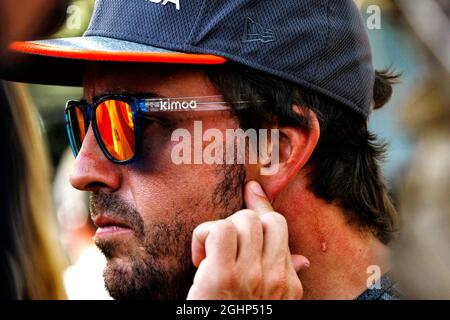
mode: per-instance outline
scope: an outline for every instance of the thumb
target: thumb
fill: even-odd
[[[247,208],[261,214],[269,212],[273,212],[274,210],[271,204],[261,186],[257,181],[251,181],[247,183],[245,191],[245,201]]]
[[[305,257],[301,255],[300,255],[295,254],[291,255],[291,260],[294,268],[296,272],[297,273],[306,268],[309,268],[310,264],[309,260]]]

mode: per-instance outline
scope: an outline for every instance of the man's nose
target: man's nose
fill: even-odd
[[[84,191],[98,191],[113,192],[120,188],[121,180],[122,179],[120,167],[107,159],[97,142],[91,126],[87,133],[82,146],[75,161],[75,164],[70,179],[72,186],[77,189]]]

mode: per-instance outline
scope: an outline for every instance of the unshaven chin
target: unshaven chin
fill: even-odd
[[[157,299],[185,299],[193,280],[195,269],[192,264],[190,247],[192,230],[196,227],[187,221],[184,216],[189,212],[178,211],[172,224],[160,223],[150,226],[150,231],[145,233],[145,237],[137,241],[141,246],[134,246],[134,241],[127,244],[135,247],[124,251],[121,247],[126,244],[111,241],[105,242],[95,242],[102,251],[108,260],[104,273],[105,285],[113,298],[118,299],[134,299],[138,300]],[[115,255],[116,250],[122,251]]]
[[[209,198],[205,199],[199,195],[193,196],[192,205],[186,208],[172,208],[166,212],[166,216],[174,216],[169,222],[148,222],[144,224],[141,216],[134,207],[126,203],[117,196],[103,193],[92,193],[91,198],[91,214],[93,218],[97,213],[113,211],[133,227],[133,234],[125,239],[119,238],[96,239],[96,244],[108,259],[104,274],[105,285],[112,297],[116,299],[151,300],[174,299],[185,299],[193,282],[196,270],[191,259],[191,245],[192,233],[196,226],[205,221],[197,221],[199,216],[192,213],[203,213],[206,209],[216,213],[213,218],[222,219],[242,209],[242,193],[245,177],[244,167],[235,165],[227,165],[215,173],[220,177],[219,182]]]

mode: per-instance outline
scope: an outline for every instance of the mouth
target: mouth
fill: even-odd
[[[129,225],[122,221],[105,215],[99,215],[93,219],[94,224],[98,227],[97,232],[96,230],[95,238],[116,236],[133,232],[132,228]]]

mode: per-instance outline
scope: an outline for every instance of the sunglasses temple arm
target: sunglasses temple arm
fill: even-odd
[[[225,111],[232,110],[232,108],[228,105],[224,103],[200,103],[202,104],[198,104],[194,107],[190,107],[185,109],[183,108],[172,109],[150,108],[152,109],[146,108],[141,108],[141,110],[145,113],[149,113],[149,114],[157,112],[196,112],[219,111]],[[244,106],[239,106],[234,109],[242,109],[247,108]]]

